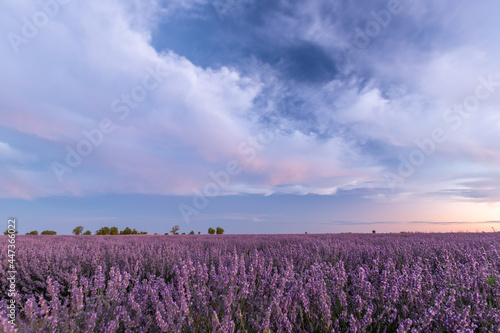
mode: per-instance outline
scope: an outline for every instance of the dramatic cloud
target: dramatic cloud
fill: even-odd
[[[489,1],[415,2],[405,0],[336,2],[317,0],[311,2],[246,0],[238,1],[109,1],[105,3],[48,0],[18,3],[11,1],[0,4],[2,74],[0,78],[0,198],[38,199],[43,197],[88,196],[111,193],[180,196],[192,196],[232,168],[234,172],[217,191],[217,195],[272,194],[311,194],[344,196],[379,203],[428,200],[493,204],[500,201],[500,145],[498,138],[500,131],[500,69],[497,14],[500,4]]]

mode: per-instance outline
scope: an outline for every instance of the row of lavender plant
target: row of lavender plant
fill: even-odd
[[[82,237],[74,236],[19,236],[17,240],[18,292],[18,332],[491,332],[500,331],[500,234],[429,234],[351,235],[201,236],[133,236],[125,237],[103,236]],[[2,262],[0,273],[0,302],[1,330],[14,332],[6,321],[7,262]]]

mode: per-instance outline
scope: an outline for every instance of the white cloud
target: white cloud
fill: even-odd
[[[203,15],[199,10],[205,1],[174,1],[165,7],[154,1],[124,3],[113,1],[104,3],[91,2],[66,4],[28,43],[19,45],[19,54],[14,53],[7,38],[1,41],[0,55],[3,60],[0,99],[0,126],[49,142],[53,152],[15,151],[8,140],[0,144],[0,153],[14,178],[3,189],[6,196],[25,197],[68,194],[81,195],[107,192],[187,195],[209,181],[208,172],[222,170],[230,159],[237,159],[246,169],[223,193],[304,193],[332,194],[338,191],[378,186],[383,169],[393,166],[382,156],[361,147],[369,141],[377,142],[388,150],[394,147],[393,160],[400,153],[415,149],[414,140],[427,137],[432,129],[443,124],[442,116],[445,109],[474,91],[478,76],[490,73],[499,62],[490,55],[499,46],[483,44],[489,37],[473,39],[474,33],[462,37],[454,31],[446,33],[439,29],[437,43],[449,35],[457,45],[433,45],[428,51],[420,45],[423,35],[406,42],[398,31],[402,23],[394,21],[377,43],[364,50],[364,55],[349,66],[342,67],[340,50],[352,37],[341,18],[325,15],[322,1],[292,7],[294,15],[272,14],[260,29],[261,33],[284,34],[278,43],[285,45],[306,41],[323,48],[338,64],[338,77],[322,85],[290,84],[281,80],[277,73],[257,61],[244,70],[251,76],[245,76],[235,68],[201,68],[174,52],[158,53],[151,45],[151,30],[162,19],[169,19],[176,13]],[[500,160],[497,136],[499,120],[496,110],[500,97],[496,94],[482,104],[476,116],[471,117],[438,148],[439,156],[449,157],[460,152],[463,159],[483,166],[485,174],[494,169]],[[105,136],[102,144],[60,184],[49,167],[53,159],[64,162],[66,144],[74,147],[83,138],[81,131],[96,128],[103,117],[110,117],[116,126],[114,132]],[[148,93],[148,97],[122,121],[112,110],[112,103],[143,83],[147,70],[158,66],[167,74],[160,87]],[[304,126],[296,116],[274,113],[276,126],[255,121],[261,116],[272,113],[283,93],[305,102],[303,109],[314,121]],[[22,16],[31,17],[39,8],[35,1],[22,5],[14,3],[0,5],[0,20],[6,31],[20,32]],[[268,126],[277,130],[275,140],[248,162],[238,151],[238,146],[250,137],[265,131]],[[416,184],[435,182],[449,167],[431,156],[425,167],[432,176],[417,174],[405,184],[405,193],[423,193],[428,190]],[[405,14],[415,26],[424,25],[421,6]],[[443,29],[451,29],[457,19],[443,22]],[[440,6],[432,20],[447,13]],[[474,15],[461,17],[471,22],[477,22]],[[450,172],[459,179],[459,168]],[[14,161],[25,161],[21,169]],[[358,14],[350,12],[346,19]],[[495,24],[487,20],[490,28]]]

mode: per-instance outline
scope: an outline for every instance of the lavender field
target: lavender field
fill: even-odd
[[[18,236],[17,243],[18,332],[500,332],[500,233],[484,233],[480,234],[304,235],[210,236]],[[6,317],[7,265],[4,260],[0,271],[1,291],[1,332],[13,332]]]

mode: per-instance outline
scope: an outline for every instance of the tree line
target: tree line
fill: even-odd
[[[220,227],[218,227],[215,229],[211,228],[208,228],[208,234],[222,234],[224,233],[224,229]],[[178,232],[180,229],[181,228],[177,225],[173,227],[172,228],[170,232],[172,235],[176,235],[180,234]],[[189,232],[190,235],[194,235],[195,233],[193,230]],[[202,232],[198,231],[198,235],[202,234],[200,233]],[[169,233],[165,233],[165,235],[169,235]],[[185,235],[185,233],[181,233],[184,235]]]
[[[123,230],[120,231],[116,226],[109,227],[105,226],[95,231],[95,235],[147,235],[148,233],[144,231],[137,231],[134,227],[134,229],[127,227]],[[78,226],[73,229],[72,233],[75,235],[92,235],[92,233],[89,229],[84,232],[84,226]],[[215,228],[214,230],[211,226],[208,230],[208,234],[224,234],[224,229],[220,227]],[[173,235],[179,235],[180,226],[176,225],[171,229],[170,233]],[[57,235],[57,232],[52,230],[45,230],[40,233],[42,235]],[[27,232],[26,235],[39,235],[38,230]],[[189,235],[194,235],[195,233],[192,229],[189,233]],[[4,232],[4,236],[8,234],[8,230]],[[198,230],[198,235],[202,234]],[[15,231],[15,234],[18,234],[18,231]],[[169,235],[169,233],[165,233],[165,235]],[[184,235],[186,233],[181,233]],[[154,234],[157,235],[157,233]]]
[[[95,231],[95,235],[147,235],[148,233],[144,231],[137,231],[134,227],[134,229],[127,227],[123,230],[120,231],[116,226],[111,227],[105,226]],[[78,226],[73,229],[72,233],[75,235],[90,235],[92,234],[90,230],[85,230],[87,231],[83,232],[84,228],[83,226]]]
[[[45,230],[40,233],[42,235],[55,235],[58,233],[55,231],[49,230]],[[27,231],[26,235],[39,235],[38,231],[36,230],[28,232]],[[4,232],[4,235],[8,235],[9,234],[8,230]],[[18,234],[18,231],[15,231],[15,234]]]

